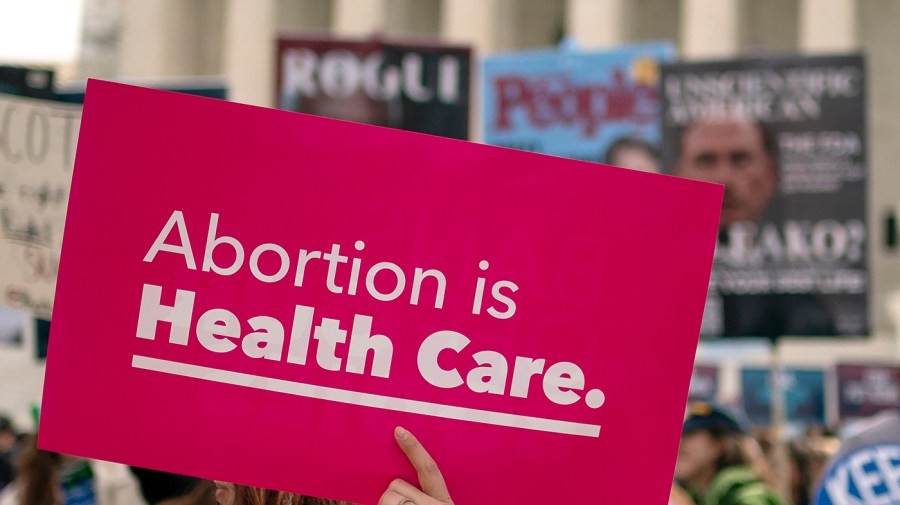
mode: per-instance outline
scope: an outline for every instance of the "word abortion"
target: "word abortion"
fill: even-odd
[[[363,275],[362,260],[341,254],[341,244],[333,244],[329,252],[315,250],[299,249],[293,277],[293,285],[303,287],[309,265],[315,261],[327,262],[326,286],[329,291],[336,294],[356,295],[362,288],[372,297],[381,301],[394,301],[406,292],[408,274],[397,264],[386,261],[375,263]],[[237,273],[245,263],[245,248],[237,238],[218,235],[219,214],[211,213],[201,267],[202,271],[227,276]],[[197,264],[187,231],[184,214],[176,209],[171,215],[142,261],[152,263],[160,251],[182,255],[189,270],[197,270]],[[263,243],[254,248],[247,259],[249,270],[256,279],[265,283],[276,283],[286,278],[292,266],[288,252],[284,247],[271,243]],[[411,305],[418,305],[425,286],[433,295],[433,308],[443,309],[448,280],[440,270],[416,267],[412,273],[408,300]],[[519,289],[513,282],[501,280],[492,284],[488,296],[494,301],[485,309],[488,314],[498,319],[508,319],[515,313],[516,304],[507,294]],[[479,277],[476,282],[472,308],[472,314],[480,314],[485,303],[485,278]],[[218,248],[229,249],[235,258],[228,264],[218,264],[214,258],[214,251]],[[263,255],[277,257],[277,268],[264,273],[261,267]],[[166,241],[173,231],[177,231],[179,243],[173,244]],[[365,243],[358,239],[354,245],[356,251],[364,251]],[[480,261],[479,268],[483,271],[489,267],[487,261]],[[381,289],[376,285],[376,278],[382,278]],[[349,262],[349,272],[342,266]],[[392,287],[388,290],[383,289],[386,283]]]

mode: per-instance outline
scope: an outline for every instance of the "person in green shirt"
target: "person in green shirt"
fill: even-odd
[[[697,505],[789,505],[787,501],[780,497],[761,476],[759,467],[763,462],[752,456],[748,444],[753,442],[747,436],[744,428],[731,413],[720,407],[704,402],[695,402],[690,405],[688,415],[684,423],[675,472],[675,477],[691,495]]]

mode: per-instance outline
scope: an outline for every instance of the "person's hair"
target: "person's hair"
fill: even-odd
[[[659,154],[657,149],[648,142],[640,138],[624,136],[619,138],[609,145],[604,156],[603,164],[616,165],[615,160],[620,150],[633,149],[642,151],[655,160],[659,160]]]
[[[308,497],[296,494],[253,487],[235,484],[235,505],[339,505],[343,503],[338,501],[318,498]]]
[[[290,493],[283,492],[254,487],[240,485],[234,484],[235,496],[235,505],[304,505],[302,496]]]
[[[37,448],[37,440],[36,436],[29,436],[19,457],[19,474],[18,478],[21,484],[21,505],[59,505],[61,501],[61,491],[59,487],[59,474],[58,469],[62,458],[59,454],[41,450]]]
[[[745,437],[741,434],[715,429],[707,429],[713,439],[721,443],[722,451],[716,462],[716,472],[728,467],[741,465],[746,466],[750,465],[751,459],[745,446],[744,441]]]
[[[200,480],[196,478],[132,466],[129,471],[137,478],[142,496],[149,505],[154,505],[167,500],[185,496],[192,492]]]
[[[711,436],[721,444],[722,452],[716,463],[716,473],[726,468],[734,466],[746,466],[762,481],[774,488],[776,484],[775,476],[762,449],[759,444],[754,438],[741,433],[715,429],[707,429]]]
[[[185,494],[168,498],[158,502],[157,505],[210,505],[216,502],[215,495],[216,487],[212,481],[198,481],[190,491]]]
[[[12,422],[10,418],[0,415],[0,433],[8,433],[13,435],[17,435],[16,431]]]
[[[792,483],[793,502],[797,503],[810,503],[812,482],[810,468],[810,452],[806,444],[795,441],[789,443],[789,455],[794,467],[791,470],[793,476]]]

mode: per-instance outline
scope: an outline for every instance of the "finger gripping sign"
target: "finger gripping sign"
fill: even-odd
[[[367,504],[374,503],[396,476],[416,483],[414,471],[393,439],[398,424],[413,431],[439,464],[456,503],[527,503],[592,499],[613,503],[662,503],[668,494],[710,269],[722,191],[714,185],[446,139],[91,80],[88,87],[65,230],[47,368],[39,442],[44,449],[233,482]]]

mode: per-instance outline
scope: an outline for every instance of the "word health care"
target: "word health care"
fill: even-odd
[[[195,319],[194,304],[198,293],[176,288],[172,305],[163,304],[163,286],[143,284],[136,337],[155,341],[159,322],[170,323],[168,339],[169,344],[187,346],[192,334],[203,348],[214,353],[229,353],[239,349],[248,358],[279,361],[306,366],[314,355],[315,365],[327,371],[365,374],[369,353],[373,354],[368,375],[388,380],[391,372],[395,344],[387,335],[372,334],[373,316],[355,313],[348,332],[340,320],[323,317],[315,325],[315,307],[294,305],[293,319],[288,326],[274,317],[258,315],[245,320],[253,332],[243,333],[240,318],[228,309],[212,308]],[[441,368],[438,361],[442,353],[463,354],[472,341],[460,332],[446,329],[431,333],[419,345],[416,365],[421,376],[432,386],[447,389],[465,386],[473,392],[529,398],[534,377],[541,377],[541,389],[548,400],[559,405],[572,405],[583,399],[589,408],[599,408],[605,401],[605,394],[598,388],[585,393],[584,371],[575,363],[563,361],[547,366],[546,360],[515,355],[511,368],[508,358],[495,351],[481,350],[470,355],[474,365],[467,370]],[[303,287],[307,267],[313,260],[327,263],[326,287],[334,294],[356,295],[364,289],[371,297],[384,302],[395,301],[406,292],[407,276],[402,267],[390,262],[375,263],[363,276],[361,259],[341,255],[340,244],[333,244],[330,252],[299,249],[293,274],[295,287]],[[244,266],[245,252],[243,244],[232,236],[217,236],[219,214],[211,213],[200,271],[227,276],[235,274]],[[142,260],[151,264],[160,252],[181,255],[188,269],[198,270],[183,213],[175,210]],[[478,277],[473,298],[472,314],[480,315],[483,311],[495,319],[507,319],[515,315],[516,305],[510,295],[519,289],[514,282],[503,280],[493,283],[485,301],[485,278]],[[253,249],[246,264],[255,278],[265,284],[284,280],[291,269],[290,257],[284,247],[265,242]],[[435,309],[443,308],[448,282],[440,270],[414,268],[408,302],[418,306],[424,289],[429,292]],[[235,255],[232,264],[223,266],[213,261],[213,250],[225,246]],[[277,255],[279,268],[273,273],[265,273],[259,268],[262,254]],[[376,288],[375,279],[382,271],[393,280],[393,289],[386,292]],[[350,261],[350,273],[337,274]],[[357,240],[355,250],[362,251],[366,244]],[[479,268],[487,271],[488,261],[480,261]],[[178,243],[168,239],[175,231]]]

